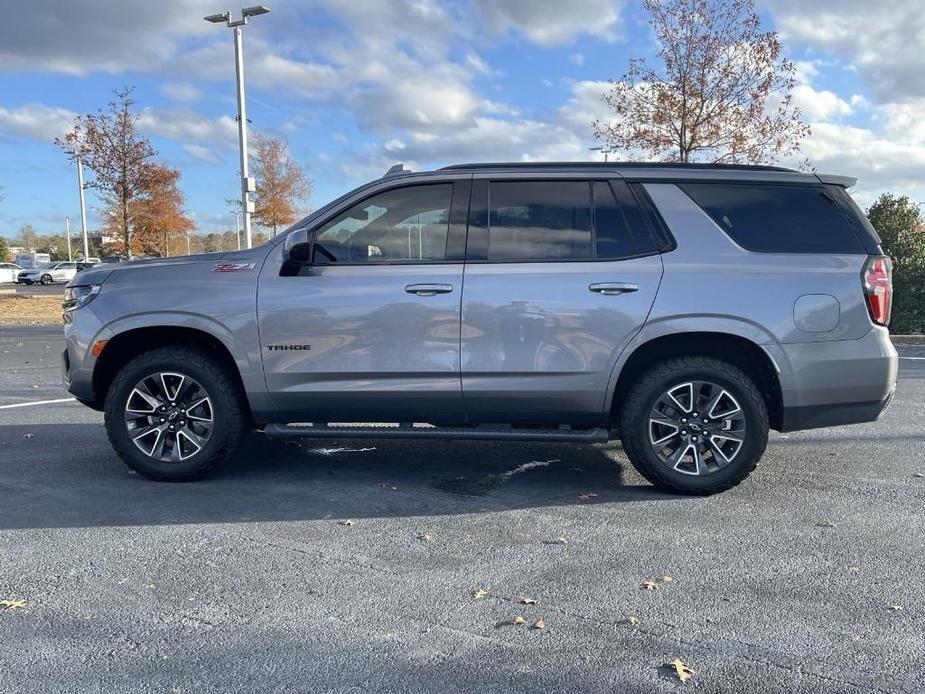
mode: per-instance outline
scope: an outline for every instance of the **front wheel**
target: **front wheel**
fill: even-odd
[[[166,347],[152,350],[133,359],[120,371],[109,389],[105,404],[105,424],[108,436],[117,453],[128,466],[149,478],[168,481],[186,481],[201,477],[237,448],[247,431],[247,418],[242,395],[233,373],[223,362],[207,352],[189,347]]]
[[[43,274],[40,279],[40,284],[45,285],[49,284],[53,282],[53,280],[52,276],[47,274]]]
[[[668,491],[690,494],[711,494],[729,489],[744,480],[756,467],[767,445],[769,424],[765,402],[752,380],[737,367],[718,359],[707,357],[681,357],[667,360],[652,367],[633,386],[621,412],[620,427],[624,449],[632,464],[647,480]]]

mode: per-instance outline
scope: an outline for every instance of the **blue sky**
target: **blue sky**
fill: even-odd
[[[595,158],[590,122],[608,115],[600,99],[608,78],[619,77],[630,57],[650,55],[653,48],[642,10],[630,0],[379,0],[285,0],[271,3],[272,13],[255,19],[244,31],[249,115],[254,130],[283,138],[314,182],[309,206],[317,206],[400,161],[416,169],[477,160],[571,160]],[[200,232],[221,231],[234,223],[224,199],[236,195],[237,155],[231,31],[202,21],[202,16],[227,9],[220,0],[74,1],[35,0],[24,5],[1,0],[2,16],[17,18],[0,25],[0,181],[6,198],[0,205],[0,233],[10,236],[25,222],[45,233],[61,232],[67,215],[77,224],[77,193],[73,167],[50,143],[75,117],[105,103],[115,87],[135,84],[141,126],[164,161],[183,170],[181,186]],[[874,3],[853,0],[769,0],[758,5],[767,27],[781,31],[788,56],[800,66],[796,99],[814,130],[801,152],[821,171],[859,176],[856,196],[865,204],[884,189],[925,199],[925,53],[925,16],[916,0],[894,0],[888,13]]]

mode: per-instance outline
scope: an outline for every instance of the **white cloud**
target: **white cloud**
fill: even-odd
[[[110,0],[85,0],[63,3],[58,0],[32,0],[25,6],[5,9],[5,21],[0,22],[0,70],[46,70],[76,75],[83,75],[95,70],[122,72],[129,69],[150,70],[178,51],[181,38],[205,32],[209,28],[201,19],[213,5],[210,0],[159,0],[155,2],[114,2]]]
[[[623,0],[571,0],[567,3],[560,0],[476,0],[476,7],[492,30],[499,33],[512,29],[524,34],[531,41],[543,46],[548,46],[567,43],[580,35],[592,35],[608,40],[615,40],[618,31]]]
[[[189,140],[212,143],[219,146],[233,147],[236,143],[237,133],[237,124],[231,116],[224,116],[214,119],[209,118],[188,110],[181,110],[146,108],[139,114],[138,123],[139,129],[148,134],[175,140]]]
[[[17,136],[50,144],[57,137],[63,136],[73,125],[77,114],[66,109],[57,107],[52,107],[34,103],[11,109],[0,107],[0,130]]]
[[[187,143],[182,146],[185,151],[194,158],[209,163],[219,165],[224,164],[224,158],[213,148],[192,143]]]
[[[830,90],[817,90],[808,84],[797,84],[793,90],[793,100],[801,110],[805,118],[812,120],[833,120],[853,114],[853,107],[846,101]]]
[[[188,82],[167,82],[159,86],[161,92],[174,101],[181,101],[188,102],[195,101],[200,98],[201,94],[200,90],[196,87]]]
[[[925,14],[921,0],[891,0],[887,3],[867,0],[840,0],[836,2],[808,2],[804,0],[768,0],[775,22],[787,41],[810,47],[816,51],[825,51],[848,59],[862,77],[883,100],[898,100],[905,96],[925,96],[925,81],[921,77],[925,70],[925,52],[920,49],[925,43]]]
[[[585,56],[581,53],[575,53],[569,56],[569,60],[574,64],[579,67],[584,65],[585,60]]]

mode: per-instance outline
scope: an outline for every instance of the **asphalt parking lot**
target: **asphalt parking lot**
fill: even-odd
[[[181,485],[150,482],[128,471],[110,449],[98,414],[69,401],[8,408],[23,403],[67,398],[60,384],[61,329],[3,327],[0,335],[0,600],[23,601],[21,609],[0,608],[0,691],[5,692],[657,692],[922,692],[925,655],[925,512],[925,348],[903,348],[897,400],[879,423],[773,436],[757,473],[737,489],[711,498],[672,497],[653,490],[629,466],[617,445],[365,442],[336,441],[287,444],[253,437],[237,459],[203,482]],[[680,657],[695,673],[684,685],[663,664]]]

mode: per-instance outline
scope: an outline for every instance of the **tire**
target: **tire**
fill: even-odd
[[[110,386],[105,401],[105,426],[110,442],[119,456],[130,468],[151,479],[176,482],[189,481],[203,477],[238,448],[249,427],[249,415],[236,377],[225,364],[207,352],[196,348],[179,346],[153,349],[134,358],[123,367]],[[185,409],[204,394],[208,402]],[[212,429],[205,435],[209,416]],[[174,385],[173,404],[168,397]],[[167,431],[167,426],[174,426],[176,430]],[[159,378],[158,374],[165,374],[166,380]]]
[[[45,285],[49,284],[53,282],[53,278],[49,275],[47,274],[43,274],[40,279],[40,283],[41,285]]]
[[[737,367],[716,358],[691,356],[670,359],[655,365],[645,372],[632,387],[620,413],[620,430],[624,450],[636,470],[651,483],[667,491],[680,494],[707,495],[725,491],[737,485],[755,469],[767,445],[769,425],[765,402],[753,381]],[[709,413],[695,412],[710,405],[715,418],[709,419]],[[676,453],[683,448],[683,452],[675,465]],[[671,431],[676,427],[682,427],[676,434]],[[689,415],[699,414],[696,420]]]

